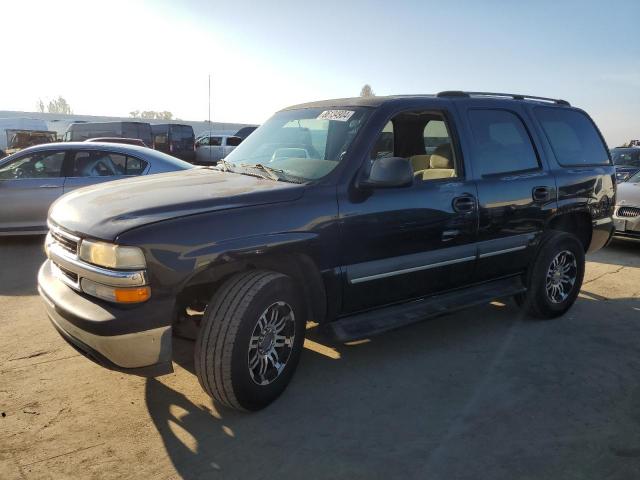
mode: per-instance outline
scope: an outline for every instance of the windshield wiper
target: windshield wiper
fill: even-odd
[[[283,181],[291,183],[306,183],[308,179],[291,174],[284,170],[271,167],[259,163],[254,165],[243,165],[242,167],[254,169],[259,170],[269,175],[273,180],[278,181]]]
[[[260,163],[253,165],[242,165],[243,168],[249,168],[264,171],[272,180],[277,181],[283,179],[283,177],[286,177],[286,173],[282,170],[272,168],[264,165]]]
[[[250,165],[242,164],[236,165],[221,159],[216,166],[212,167],[223,172],[226,172],[257,176],[261,178],[267,178],[276,181],[283,181],[295,183],[305,183],[308,179],[289,174],[284,170],[272,168],[261,163]]]
[[[217,169],[224,172],[233,172],[233,170],[230,163],[225,161],[226,160],[222,159],[218,161],[218,162],[213,168]]]

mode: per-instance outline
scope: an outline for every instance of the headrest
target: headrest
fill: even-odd
[[[453,164],[449,158],[442,156],[433,153],[430,158],[430,169],[453,169]]]
[[[451,152],[451,148],[449,144],[444,144],[437,147],[433,153],[430,158],[430,168],[435,169],[450,169],[454,168],[453,165]]]

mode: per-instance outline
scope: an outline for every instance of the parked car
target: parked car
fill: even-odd
[[[623,182],[640,171],[640,147],[629,147],[625,148],[619,147],[611,150],[611,156],[615,166],[616,166],[616,177],[619,182]]]
[[[195,163],[201,165],[214,165],[223,159],[237,147],[242,141],[241,137],[224,135],[206,135],[200,137],[196,142],[196,156]]]
[[[615,231],[616,235],[640,238],[640,170],[624,182],[618,185],[614,217]]]
[[[0,158],[7,156],[29,146],[45,143],[50,143],[56,141],[56,132],[49,131],[45,121],[31,118],[16,117],[14,118],[4,118],[0,119]]]
[[[83,141],[92,138],[107,137],[132,138],[142,140],[146,146],[153,148],[153,142],[151,126],[150,123],[134,121],[117,121],[113,122],[80,122],[70,124],[63,137],[64,141]]]
[[[135,176],[189,169],[192,165],[170,156],[147,148],[109,143],[54,143],[32,147],[0,160],[0,235],[18,235],[47,233],[47,212],[52,202],[62,195],[80,187]]]
[[[195,135],[192,127],[188,125],[176,124],[155,124],[151,126],[154,139],[155,149],[159,150],[189,162],[193,162],[195,158]]]
[[[204,390],[223,406],[255,411],[273,401],[285,388],[294,373],[304,341],[306,321],[313,320],[343,341],[366,338],[428,317],[511,296],[531,315],[541,318],[559,317],[573,305],[583,281],[586,254],[606,246],[613,232],[612,214],[616,190],[615,171],[601,135],[589,115],[564,101],[519,95],[443,92],[434,96],[373,97],[323,101],[290,107],[275,114],[215,168],[200,168],[150,178],[126,180],[65,195],[52,206],[48,220],[53,228],[45,243],[48,258],[39,271],[38,284],[50,319],[64,338],[91,357],[114,369],[151,375],[171,371],[172,330],[195,337],[194,368]],[[448,139],[428,155],[433,133]]]
[[[130,145],[134,145],[142,147],[148,147],[142,140],[134,138],[129,138],[107,137],[101,137],[97,138],[91,138],[84,141],[89,142],[110,143],[125,144]]]

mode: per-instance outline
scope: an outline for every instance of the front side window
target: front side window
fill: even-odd
[[[116,159],[123,156],[107,152],[93,151],[75,152],[73,159],[73,168],[72,177],[99,177],[124,175],[123,170],[113,161],[112,156]]]
[[[454,178],[458,176],[453,148],[446,120],[442,113],[427,111],[407,111],[394,116],[385,126],[379,135],[370,154],[370,160],[392,156],[407,158],[411,165],[417,185],[421,182]]]
[[[473,161],[475,171],[480,175],[487,175],[523,171],[539,168],[539,163],[529,135],[521,119],[514,113],[504,110],[475,109],[469,111],[469,119],[472,132],[474,151]]]
[[[305,182],[321,178],[330,173],[344,157],[357,133],[371,110],[367,108],[357,107],[312,108],[282,111],[276,114],[244,140],[225,160],[224,164],[231,168],[248,168],[257,171],[269,171],[272,177],[276,177],[280,180],[296,182]]]
[[[562,166],[599,165],[606,165],[610,163],[606,148],[591,119],[580,111],[556,108],[540,107],[534,110],[536,117],[541,124],[557,160]]]
[[[210,137],[206,140],[208,140],[208,143],[205,143],[205,145],[216,146],[221,146],[222,144],[222,137]]]
[[[373,159],[390,157],[394,157],[394,129],[393,122],[389,120],[379,135],[373,148],[371,151],[370,158]]]
[[[65,156],[65,152],[40,152],[22,156],[7,163],[0,167],[0,180],[17,179],[51,178],[60,177]]]
[[[430,120],[425,127],[423,132],[426,154],[433,154],[437,148],[443,145],[451,145],[451,139],[446,124],[444,120]]]

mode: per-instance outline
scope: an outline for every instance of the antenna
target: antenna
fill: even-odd
[[[212,134],[211,111],[211,74],[209,74],[208,77],[208,111],[209,133],[209,149],[208,147],[209,155],[209,162],[210,164],[212,160],[212,156],[211,139]]]

